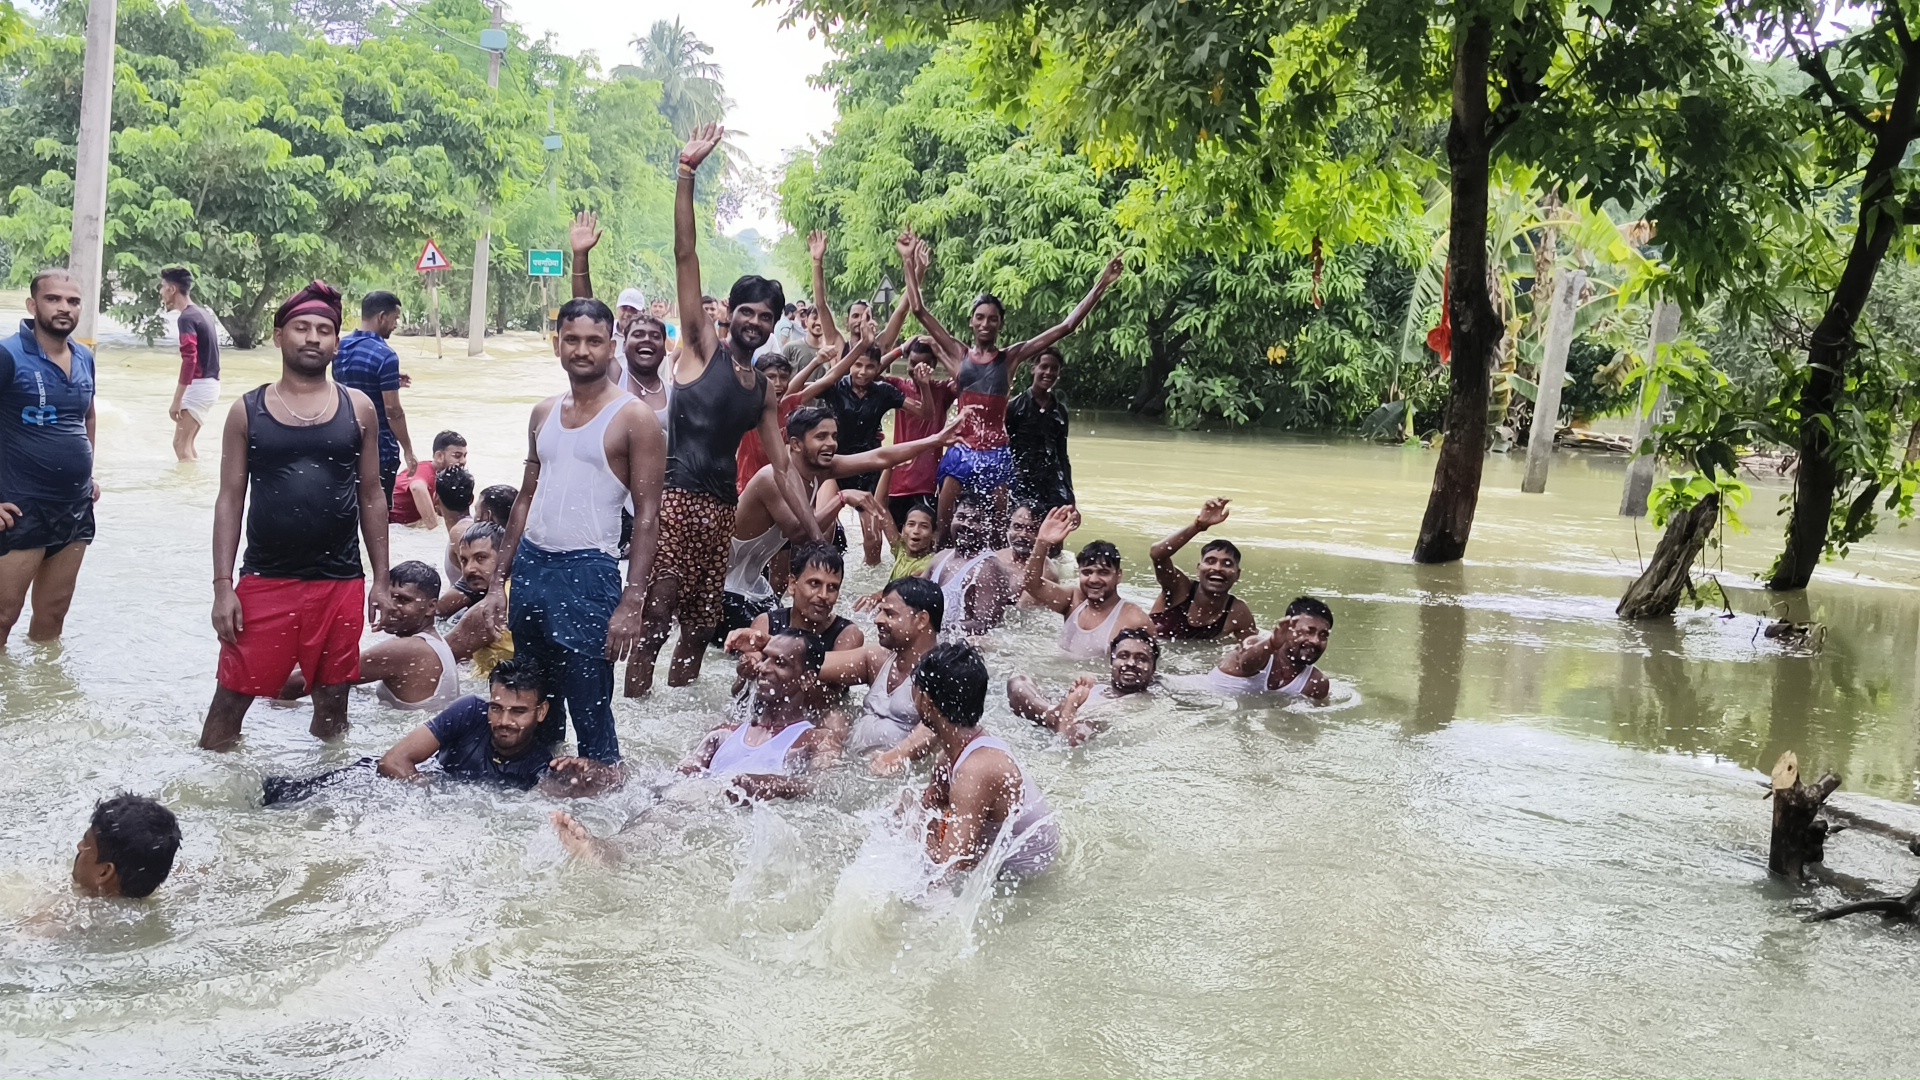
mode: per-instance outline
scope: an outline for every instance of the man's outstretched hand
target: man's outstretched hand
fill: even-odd
[[[598,225],[597,214],[590,211],[583,211],[576,215],[568,233],[572,250],[576,255],[593,250],[603,235]]]
[[[691,171],[697,171],[703,163],[718,146],[724,137],[724,129],[718,124],[709,123],[698,126],[679,156],[679,163]]]

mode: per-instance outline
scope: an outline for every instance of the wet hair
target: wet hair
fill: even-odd
[[[869,344],[854,354],[856,361],[863,359],[869,360],[877,365],[881,365],[884,358],[878,344]]]
[[[34,274],[30,282],[30,296],[37,298],[43,282],[57,278],[66,278],[78,282],[78,278],[69,269],[55,267],[40,270]]]
[[[937,508],[926,499],[921,497],[916,497],[911,503],[903,514],[903,520],[914,513],[921,513],[927,516],[931,523],[937,524]]]
[[[931,630],[936,633],[940,631],[944,616],[944,594],[941,588],[929,579],[914,577],[905,577],[889,582],[882,591],[883,596],[898,595],[910,610],[926,614],[929,618]]]
[[[169,876],[181,842],[181,834],[176,817],[168,808],[150,798],[128,794],[122,794],[95,804],[90,823],[99,861],[113,866],[118,877],[121,895],[133,898],[148,897]]]
[[[1143,642],[1149,646],[1155,665],[1160,661],[1161,647],[1153,632],[1146,628],[1136,626],[1120,630],[1110,642],[1109,653],[1110,658],[1117,653],[1118,646],[1124,641],[1133,640]]]
[[[844,560],[841,554],[830,542],[813,542],[796,546],[791,554],[791,576],[797,578],[807,569],[815,567],[827,570],[844,578],[845,574]]]
[[[472,543],[484,540],[492,543],[497,550],[502,546],[506,530],[504,526],[491,521],[481,521],[472,525],[461,536],[461,543]]]
[[[1005,310],[1004,303],[995,295],[991,293],[982,293],[977,296],[970,307],[970,314],[983,305],[990,304],[994,306],[1004,318]]]
[[[791,358],[782,351],[775,349],[763,353],[755,359],[753,366],[763,373],[776,368],[784,370],[791,376],[794,368]]]
[[[780,282],[757,275],[748,274],[741,277],[732,286],[727,301],[727,307],[731,310],[748,303],[764,303],[774,310],[783,310],[785,305],[784,289]]]
[[[1230,541],[1223,539],[1215,539],[1208,542],[1201,550],[1201,555],[1204,556],[1217,550],[1227,552],[1238,565],[1243,559],[1239,548]]]
[[[375,291],[364,295],[361,306],[362,319],[372,319],[391,313],[396,313],[402,310],[402,302],[398,296],[388,291]]]
[[[432,445],[433,452],[437,453],[453,446],[467,447],[467,441],[461,434],[451,430],[444,430],[435,435]]]
[[[1118,570],[1121,566],[1121,556],[1116,546],[1110,542],[1102,540],[1095,540],[1082,548],[1076,557],[1077,566],[1084,568],[1091,566],[1109,566]]]
[[[470,514],[474,497],[474,482],[471,474],[464,466],[452,466],[436,474],[434,489],[436,495],[443,506],[458,517],[465,517]]]
[[[913,675],[913,686],[929,699],[947,721],[961,727],[975,727],[983,715],[988,679],[987,668],[981,655],[973,646],[960,642],[943,642],[931,649],[916,666]]]
[[[191,271],[183,266],[171,266],[161,270],[160,277],[162,281],[172,286],[184,295],[190,295],[194,282],[194,277]]]
[[[1046,518],[1046,513],[1037,502],[1027,499],[1016,499],[1008,509],[1009,520],[1013,513],[1023,510],[1027,512],[1037,525]]]
[[[626,333],[630,336],[634,328],[643,324],[650,324],[656,327],[664,338],[668,332],[664,320],[644,312],[634,316],[629,322]]]
[[[937,355],[930,340],[923,336],[916,336],[909,341],[905,350],[908,355],[923,353],[930,356]]]
[[[517,500],[518,490],[511,485],[500,484],[491,486],[481,491],[479,499],[482,508],[500,525],[504,526],[510,517],[513,506]]]
[[[1291,617],[1304,614],[1325,621],[1330,630],[1334,623],[1334,616],[1329,606],[1319,599],[1309,596],[1302,596],[1293,600],[1287,607],[1285,615]]]
[[[494,666],[489,677],[489,685],[498,685],[508,690],[518,692],[533,692],[544,697],[547,691],[547,681],[541,666],[533,657],[521,654],[504,659]]]
[[[963,508],[985,511],[990,509],[990,504],[986,498],[978,493],[963,489],[956,499],[954,505],[954,510],[956,514]]]
[[[616,322],[614,315],[605,303],[593,297],[574,297],[560,307],[555,326],[562,326],[575,319],[586,318],[604,326],[611,332]]]
[[[803,439],[823,422],[837,419],[832,409],[824,405],[809,405],[798,409],[789,416],[786,426],[786,437],[791,440]]]
[[[1050,357],[1064,368],[1064,356],[1054,346],[1048,346],[1039,352],[1034,358],[1033,363],[1037,366],[1040,361]]]
[[[702,295],[702,302],[703,306],[707,304],[712,304],[717,302],[716,298],[711,295]]]
[[[430,597],[437,598],[440,593],[440,575],[438,571],[424,562],[417,560],[410,560],[391,567],[389,571],[389,584],[393,587],[408,585],[418,587]]]
[[[805,648],[804,661],[807,670],[817,676],[821,670],[828,648],[827,642],[820,636],[800,628],[789,626],[772,635],[773,638],[800,638]]]

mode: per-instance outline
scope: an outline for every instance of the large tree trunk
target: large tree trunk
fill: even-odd
[[[1166,383],[1172,372],[1178,365],[1190,334],[1184,331],[1170,339],[1165,338],[1165,329],[1172,324],[1170,319],[1157,324],[1151,320],[1148,329],[1153,354],[1151,360],[1142,369],[1141,378],[1130,406],[1130,412],[1141,415],[1159,416],[1164,413],[1167,396]]]
[[[1585,272],[1574,268],[1555,281],[1546,326],[1544,354],[1539,372],[1534,413],[1527,444],[1527,462],[1521,488],[1524,493],[1544,494],[1557,427],[1557,420],[1571,342],[1576,325],[1580,298],[1587,280]],[[1536,299],[1542,294],[1536,283]]]
[[[1920,106],[1920,44],[1906,46],[1894,97],[1876,131],[1874,149],[1862,174],[1858,223],[1843,275],[1811,340],[1808,352],[1809,378],[1800,398],[1800,450],[1786,547],[1766,586],[1773,591],[1805,589],[1825,547],[1839,475],[1830,428],[1845,383],[1846,365],[1858,347],[1854,331],[1889,245],[1905,223],[1897,175],[1915,133],[1915,109]]]
[[[1443,563],[1462,559],[1470,535],[1486,453],[1486,428],[1491,360],[1505,330],[1487,292],[1489,175],[1488,80],[1493,31],[1485,14],[1472,13],[1455,28],[1451,122],[1446,141],[1451,180],[1449,259],[1449,313],[1452,332],[1450,394],[1444,414],[1444,433],[1428,505],[1413,555],[1417,563]]]
[[[271,285],[261,288],[244,308],[236,309],[221,321],[232,338],[236,349],[251,349],[259,345],[262,337],[260,330],[266,307],[272,295]]]
[[[1689,568],[1699,556],[1718,521],[1719,497],[1717,493],[1708,495],[1686,511],[1674,514],[1646,569],[1628,588],[1616,610],[1617,615],[1629,619],[1665,618],[1675,614],[1683,593],[1691,587]]]

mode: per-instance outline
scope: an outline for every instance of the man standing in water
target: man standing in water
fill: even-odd
[[[1059,507],[1050,513],[1042,524],[1027,563],[1024,589],[1042,605],[1066,616],[1059,641],[1063,653],[1081,659],[1102,659],[1109,656],[1112,643],[1121,631],[1136,627],[1150,631],[1152,624],[1146,612],[1118,595],[1121,563],[1119,551],[1111,542],[1097,540],[1083,548],[1077,556],[1078,582],[1072,588],[1045,580],[1047,553],[1066,541],[1080,521],[1074,507]]]
[[[1322,705],[1328,700],[1330,683],[1315,665],[1328,647],[1334,616],[1324,601],[1302,595],[1288,606],[1285,617],[1269,634],[1251,636],[1227,655],[1213,672],[1199,678],[1201,687],[1228,696],[1272,694],[1303,697]]]
[[[1053,508],[1076,503],[1067,446],[1069,425],[1068,406],[1054,394],[1065,364],[1058,350],[1050,346],[1039,353],[1034,363],[1031,389],[1012,399],[1008,406],[1006,425],[1015,467],[1014,500],[1033,504],[1042,516]]]
[[[28,632],[29,641],[47,641],[60,637],[74,593],[82,560],[95,532],[94,506],[100,491],[92,476],[96,441],[94,356],[86,346],[69,340],[78,322],[82,300],[79,284],[66,270],[42,270],[31,280],[26,318],[15,336],[0,341],[0,646],[5,644],[31,592],[34,609]]]
[[[160,294],[163,306],[178,313],[177,333],[182,367],[168,414],[176,425],[173,447],[179,461],[197,460],[196,440],[201,427],[218,399],[220,387],[220,347],[216,325],[210,313],[192,301],[193,276],[187,268],[176,266],[161,270]]]
[[[1158,637],[1181,640],[1239,640],[1257,631],[1257,625],[1248,605],[1231,594],[1240,577],[1241,551],[1226,539],[1212,539],[1202,549],[1196,580],[1175,566],[1172,557],[1200,533],[1225,522],[1229,515],[1228,498],[1208,499],[1190,525],[1151,547],[1150,554],[1161,591],[1150,613]]]
[[[340,340],[333,364],[334,380],[342,386],[360,391],[372,401],[378,423],[380,489],[391,506],[396,478],[403,461],[410,471],[417,463],[399,394],[402,384],[398,356],[387,342],[397,328],[403,304],[392,292],[378,291],[367,294],[361,303],[362,317],[359,329]]]
[[[654,660],[676,616],[681,629],[669,673],[669,685],[686,685],[698,676],[705,649],[721,619],[721,599],[739,493],[734,482],[739,439],[757,429],[784,498],[808,540],[820,539],[820,530],[785,449],[778,418],[778,398],[750,358],[765,344],[785,300],[780,284],[750,274],[735,282],[729,298],[728,337],[723,341],[703,322],[688,322],[668,412],[668,457],[660,513],[660,543],[647,604],[648,635],[634,653],[641,683],[629,678],[629,694],[644,694],[650,687]],[[711,123],[698,129],[680,155],[675,206],[676,281],[682,311],[694,310],[701,299],[693,199],[693,175],[720,142],[722,130]]]
[[[621,760],[611,704],[615,663],[637,652],[642,635],[647,583],[655,564],[666,442],[652,413],[606,378],[614,353],[612,313],[597,299],[576,297],[560,308],[555,350],[569,379],[570,391],[541,402],[531,413],[527,465],[487,597],[468,614],[497,629],[505,617],[516,654],[539,662],[556,701],[543,730],[544,742],[559,742],[571,713],[581,756],[606,765]],[[626,585],[622,590],[618,563],[623,510],[630,500],[635,510]]]
[[[770,638],[760,652],[749,721],[743,724],[724,724],[712,730],[679,767],[681,775],[703,775],[728,779],[729,797],[741,801],[804,797],[812,793],[815,776],[837,761],[844,741],[843,719],[837,712],[820,712],[815,703],[820,699],[820,670],[826,651],[820,639],[790,628]],[[563,847],[574,856],[605,865],[620,861],[624,855],[612,840],[594,837],[572,816],[556,810],[551,817]]]
[[[200,747],[224,752],[238,744],[245,714],[255,697],[277,697],[297,665],[315,703],[310,733],[327,740],[345,735],[348,689],[359,677],[359,640],[367,619],[380,630],[390,606],[388,587],[387,502],[379,485],[379,424],[373,403],[361,392],[331,383],[326,376],[339,344],[340,294],[317,280],[281,304],[275,314],[273,340],[282,352],[282,377],[247,393],[229,412],[223,433],[220,487],[214,513],[212,621],[221,645],[216,691],[203,726]],[[233,580],[244,509],[247,547],[239,582]],[[361,539],[373,568],[371,587],[362,576]]]
[[[910,365],[911,378],[887,375],[885,380],[920,403],[920,412],[904,408],[895,412],[893,441],[898,444],[922,438],[943,427],[956,395],[952,379],[934,380],[932,364],[939,363],[927,338],[917,336],[908,344],[905,355]],[[905,516],[916,503],[925,503],[931,511],[934,507],[939,458],[929,457],[916,459],[887,471],[884,492],[888,509],[897,530],[905,530]]]
[[[1074,331],[1091,313],[1125,269],[1119,255],[1112,257],[1086,296],[1061,323],[1031,339],[1003,349],[997,343],[1005,315],[1003,302],[989,293],[975,299],[970,319],[973,344],[964,348],[934,317],[922,297],[921,280],[929,263],[918,239],[908,232],[898,241],[906,271],[908,300],[957,385],[960,405],[981,404],[980,421],[963,432],[961,444],[949,450],[940,467],[939,507],[941,535],[949,529],[955,501],[962,488],[993,499],[996,522],[1004,520],[1008,488],[1015,476],[1006,423],[1010,384],[1020,365],[1048,350]]]
[[[948,875],[973,870],[999,846],[1003,852],[997,873],[1016,879],[1032,878],[1047,869],[1057,856],[1060,834],[1044,795],[1015,759],[1006,743],[980,729],[989,675],[980,653],[968,644],[950,642],[934,646],[915,668],[913,679],[915,700],[920,716],[944,754],[921,800],[929,815],[925,840],[928,859]]]
[[[1031,678],[1018,674],[1008,681],[1008,700],[1016,714],[1064,736],[1070,745],[1079,746],[1104,729],[1104,723],[1093,716],[1128,699],[1137,700],[1154,686],[1160,654],[1160,645],[1150,631],[1136,627],[1120,631],[1110,647],[1110,676],[1106,687],[1097,689],[1094,676],[1081,675],[1058,703],[1048,701]]]

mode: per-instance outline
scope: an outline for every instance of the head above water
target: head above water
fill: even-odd
[[[969,729],[977,726],[984,712],[988,675],[982,655],[973,646],[960,642],[944,642],[932,647],[915,668],[913,678],[916,704],[923,719],[938,732],[941,725]]]
[[[388,575],[393,607],[383,627],[396,637],[411,637],[432,628],[441,585],[439,572],[424,562],[417,560],[409,560],[390,567]]]
[[[904,514],[900,531],[901,539],[908,554],[917,557],[932,554],[937,527],[935,508],[927,503],[924,499],[917,500]]]
[[[474,482],[470,472],[462,465],[454,465],[436,472],[434,487],[435,497],[451,522],[457,522],[470,516],[474,499]]]
[[[513,506],[518,496],[517,488],[511,485],[501,484],[490,486],[480,492],[479,505],[475,515],[477,521],[489,521],[503,527],[508,524]]]
[[[838,423],[833,411],[824,405],[809,405],[796,410],[788,419],[787,428],[788,444],[795,461],[805,468],[816,471],[830,469],[837,454]]]
[[[1016,559],[1024,562],[1030,555],[1037,540],[1038,528],[1043,515],[1036,504],[1024,500],[1015,503],[1009,513],[1007,536],[1009,547]]]
[[[864,390],[874,384],[880,377],[882,370],[881,361],[882,355],[878,346],[870,344],[857,349],[847,377],[854,386]]]
[[[170,308],[190,302],[194,280],[192,272],[184,266],[169,266],[160,271],[160,295],[163,305]]]
[[[783,288],[779,282],[756,275],[745,275],[736,281],[730,291],[727,302],[728,320],[728,335],[734,355],[743,359],[752,357],[769,339],[786,302]]]
[[[991,508],[987,501],[976,493],[964,491],[956,498],[949,528],[954,549],[961,554],[971,556],[987,548],[991,541]]]
[[[667,353],[667,333],[664,321],[653,315],[637,314],[627,322],[623,342],[623,353],[629,372],[644,378],[654,378]]]
[[[788,627],[773,635],[763,649],[756,677],[757,701],[763,706],[771,704],[798,706],[808,701],[818,684],[820,670],[828,650],[827,642],[819,636],[795,627]]]
[[[1330,607],[1319,599],[1309,596],[1301,596],[1292,601],[1286,609],[1286,618],[1290,629],[1284,649],[1290,662],[1297,669],[1314,663],[1323,656],[1329,644],[1334,618]]]
[[[1231,542],[1224,539],[1213,539],[1202,548],[1196,575],[1196,585],[1200,591],[1216,597],[1227,595],[1241,578],[1241,551]]]
[[[916,641],[935,637],[940,632],[944,616],[944,595],[939,586],[925,578],[907,577],[889,582],[882,591],[882,601],[875,614],[877,636],[881,647],[896,651],[907,648]]]
[[[1121,558],[1117,547],[1108,541],[1096,540],[1082,548],[1076,558],[1081,593],[1090,601],[1101,603],[1116,596],[1121,574]]]
[[[338,291],[316,279],[284,301],[277,309],[274,318],[273,340],[280,347],[284,368],[309,377],[324,374],[337,352],[341,317],[341,297]]]
[[[505,528],[493,521],[478,521],[462,534],[456,553],[462,584],[472,591],[481,594],[489,592],[500,548],[504,541]]]
[[[576,297],[562,305],[557,318],[554,350],[570,380],[575,386],[589,386],[596,380],[605,380],[613,358],[614,315],[604,303],[592,297]]]
[[[533,746],[539,725],[546,718],[549,708],[546,679],[538,663],[530,657],[515,655],[494,666],[489,678],[488,723],[494,750],[506,756],[516,756]]]
[[[432,445],[432,453],[436,468],[446,468],[465,465],[467,457],[467,440],[460,433],[450,430],[443,430],[435,435]]]
[[[1032,389],[1042,395],[1050,395],[1057,387],[1064,369],[1064,359],[1057,349],[1049,346],[1037,356],[1034,362],[1032,377]]]
[[[77,847],[71,876],[75,890],[85,895],[139,898],[151,895],[169,876],[182,840],[176,816],[159,802],[142,796],[122,794],[95,804],[89,827]]]
[[[1142,627],[1129,627],[1116,634],[1110,644],[1110,683],[1115,690],[1122,693],[1130,693],[1146,689],[1154,680],[1160,655],[1160,646],[1152,631]]]
[[[398,296],[388,291],[373,291],[364,296],[361,305],[361,330],[375,333],[383,339],[390,338],[397,329],[404,306]]]
[[[811,626],[824,628],[831,623],[844,582],[845,571],[843,557],[831,544],[822,542],[801,544],[792,550],[790,587],[792,596],[793,619]]]
[[[49,268],[36,272],[31,281],[26,310],[37,329],[56,339],[65,340],[77,328],[82,300],[79,282],[67,269]]]

